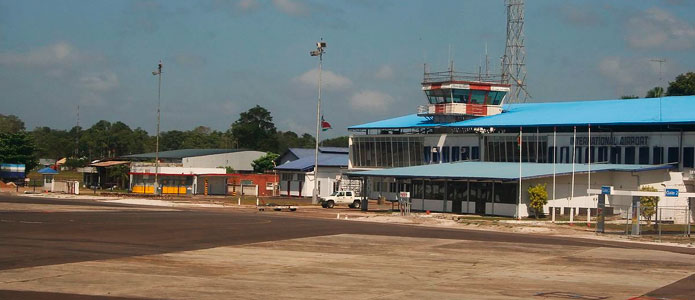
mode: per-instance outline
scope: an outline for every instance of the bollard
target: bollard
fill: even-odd
[[[340,215],[338,212],[336,219],[340,219]]]
[[[256,206],[260,205],[259,204],[259,198],[256,198]]]
[[[348,215],[345,215],[345,218],[343,219],[348,220]]]
[[[241,199],[239,196],[238,200],[238,204],[240,207],[241,203]]]

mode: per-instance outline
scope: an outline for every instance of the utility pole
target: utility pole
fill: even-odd
[[[160,115],[161,93],[162,72],[163,64],[160,59],[157,70],[152,72],[153,75],[158,76],[158,92],[157,115],[156,140],[155,163],[155,170],[154,193],[155,195],[159,194],[158,190],[159,186],[158,182],[159,164],[159,147],[160,125]]]
[[[326,44],[321,38],[321,42],[317,42],[317,49],[309,52],[311,56],[318,56],[319,58],[318,90],[317,112],[316,119],[316,129],[315,152],[314,177],[314,184],[312,196],[312,204],[318,204],[318,195],[319,191],[318,184],[318,171],[319,167],[318,165],[319,143],[320,136],[319,138],[321,123],[320,117],[321,97],[321,90],[322,56],[325,53],[324,48],[326,48]]]

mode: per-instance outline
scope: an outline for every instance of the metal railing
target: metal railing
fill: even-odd
[[[502,83],[502,76],[497,74],[486,74],[466,72],[458,72],[444,71],[442,72],[434,72],[424,73],[423,83],[430,83],[450,81],[474,81],[496,83]]]

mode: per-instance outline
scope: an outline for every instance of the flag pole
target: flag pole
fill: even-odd
[[[572,153],[572,167],[571,188],[571,194],[568,202],[568,206],[570,206],[570,224],[573,224],[573,218],[575,210],[572,202],[574,194],[575,180],[575,171],[576,149],[576,126],[574,126],[573,129],[573,141],[572,146],[573,144]]]
[[[552,129],[554,130],[553,135],[553,192],[552,196],[554,201],[556,198],[556,156],[557,152],[556,133],[556,126]],[[555,221],[555,208],[553,205],[553,209],[551,213],[553,224]]]
[[[524,128],[520,127],[519,140],[518,144],[519,150],[519,178],[518,182],[519,186],[519,191],[517,209],[517,219],[520,220],[521,218],[520,213],[522,197],[522,153],[523,149],[522,145],[523,141],[523,129]]]

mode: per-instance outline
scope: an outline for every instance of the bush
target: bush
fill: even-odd
[[[653,215],[654,215],[656,211],[656,207],[658,206],[659,198],[658,196],[641,196],[640,199],[640,215],[647,220],[648,225],[651,225],[651,219]],[[650,186],[644,186],[640,188],[640,191],[655,192],[659,191],[655,188]]]
[[[529,187],[528,190],[530,202],[530,206],[534,211],[534,215],[537,220],[541,211],[542,212],[543,208],[548,202],[548,196],[546,188],[546,184],[537,184],[537,185]]]

